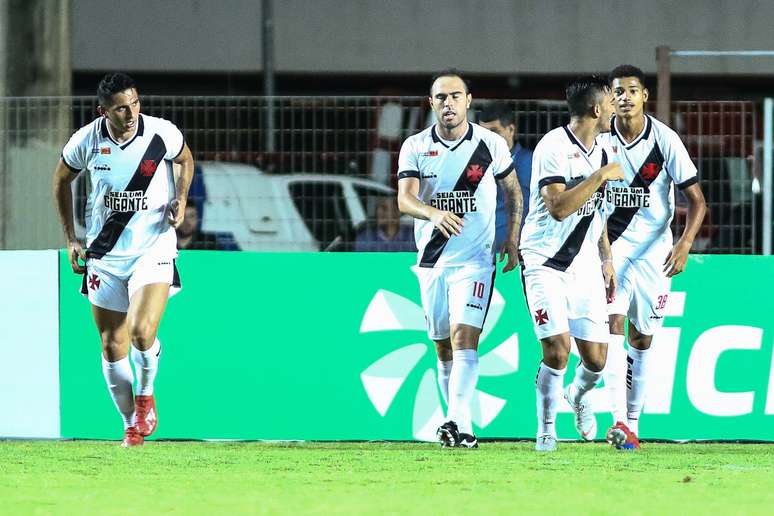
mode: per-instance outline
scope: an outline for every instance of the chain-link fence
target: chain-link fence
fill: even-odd
[[[191,202],[199,211],[193,230],[194,247],[253,250],[350,250],[358,232],[371,226],[384,196],[390,196],[401,141],[433,122],[425,97],[148,97],[142,97],[142,112],[171,120],[182,129],[198,163]],[[716,253],[759,253],[760,231],[760,106],[752,102],[673,102],[673,123],[697,165],[710,211],[693,250]],[[51,172],[68,135],[96,117],[95,99],[88,97],[67,98],[0,98],[0,247],[9,248],[59,247],[62,241],[51,198]],[[532,149],[543,134],[568,120],[563,101],[508,100],[517,114],[518,138],[522,145]],[[84,222],[83,200],[90,187],[86,175],[75,182],[76,222],[81,235]],[[686,211],[679,198],[674,230],[681,231]],[[272,141],[267,141],[266,120],[270,112],[273,120]]]

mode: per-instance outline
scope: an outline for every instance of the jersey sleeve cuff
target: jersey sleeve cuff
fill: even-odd
[[[186,143],[185,139],[183,139],[180,149],[178,152],[172,159],[173,160],[177,159],[183,151],[185,147]]]
[[[494,175],[497,180],[505,179],[503,178],[507,177],[514,169],[514,165],[512,164],[504,170]]]
[[[539,189],[541,189],[545,186],[558,183],[561,184],[566,184],[566,179],[562,176],[551,176],[540,179],[538,185]]]
[[[73,166],[69,164],[66,160],[63,155],[61,157],[62,161],[65,165],[72,173],[77,174],[83,169],[81,169]]]
[[[398,179],[408,178],[406,177],[420,178],[420,174],[419,171],[413,170],[403,170],[405,171],[400,171],[398,174]]]
[[[678,184],[677,186],[679,190],[682,190],[694,184],[698,183],[698,176],[693,176],[687,180],[682,183]]]

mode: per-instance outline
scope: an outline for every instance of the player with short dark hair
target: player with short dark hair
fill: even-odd
[[[604,231],[605,217],[604,191],[606,182],[624,177],[619,164],[609,163],[607,153],[598,142],[598,134],[609,130],[609,121],[612,110],[612,99],[606,80],[595,76],[574,79],[565,90],[571,117],[569,124],[552,130],[541,139],[534,152],[530,203],[532,207],[525,222],[520,244],[523,261],[523,282],[536,334],[541,343],[543,356],[536,379],[537,415],[538,422],[536,451],[555,451],[557,439],[555,425],[557,405],[570,352],[571,336],[575,339],[581,358],[573,381],[564,391],[564,396],[574,411],[576,428],[583,439],[594,440],[596,432],[596,421],[585,395],[601,380],[606,358],[607,328],[606,297],[615,287],[609,247]]]
[[[175,229],[184,219],[188,191],[194,171],[193,157],[179,129],[167,120],[140,114],[140,100],[136,85],[129,75],[120,72],[106,74],[98,85],[98,118],[75,132],[65,146],[54,172],[53,189],[56,206],[64,232],[71,266],[75,273],[84,274],[82,293],[88,296],[102,345],[102,368],[110,393],[124,421],[123,447],[142,445],[145,437],[155,432],[157,417],[153,387],[161,349],[156,333],[168,298],[180,289],[180,284],[175,261],[177,254]],[[71,181],[83,170],[88,172],[93,186],[86,205],[87,247],[84,252],[74,233]],[[133,376],[129,355],[130,347],[137,378],[137,392],[133,391]],[[173,162],[181,165],[177,181],[171,167]]]
[[[519,188],[505,141],[494,133],[468,121],[467,114],[472,98],[459,71],[447,70],[434,76],[428,101],[436,117],[436,124],[408,138],[400,150],[398,174],[398,203],[400,211],[414,217],[414,233],[418,251],[417,275],[430,338],[435,342],[438,358],[438,382],[443,398],[448,404],[447,421],[437,429],[437,436],[443,446],[473,448],[478,446],[472,425],[470,405],[478,378],[478,342],[493,290],[495,267],[494,230],[497,180],[506,190],[509,219],[509,234],[500,252],[501,262],[507,254],[508,260],[503,272],[513,270],[518,264],[517,247],[521,208]]]
[[[664,123],[645,113],[644,108],[648,95],[643,72],[633,65],[620,65],[608,75],[615,102],[615,113],[607,139],[614,158],[620,163],[625,175],[624,180],[609,187],[607,193],[612,212],[606,229],[612,246],[618,288],[608,308],[610,316],[610,360],[605,382],[610,392],[615,426],[611,430],[619,441],[628,439],[628,447],[639,447],[639,417],[645,400],[645,383],[653,334],[661,327],[673,276],[684,270],[692,244],[704,218],[706,205],[698,180],[697,170],[679,136]],[[675,185],[688,202],[687,225],[680,238],[674,243],[670,226],[675,208],[674,189]],[[624,321],[628,317],[628,357],[624,359]],[[624,377],[626,385],[625,406],[623,401]]]

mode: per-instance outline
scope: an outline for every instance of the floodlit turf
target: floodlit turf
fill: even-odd
[[[4,514],[209,514],[228,515],[238,513],[296,514],[539,514],[771,514],[774,506],[774,445],[677,444],[647,444],[641,452],[618,452],[602,444],[560,443],[560,449],[554,454],[535,454],[532,443],[483,443],[479,450],[443,450],[432,444],[378,443],[237,443],[148,442],[143,448],[121,450],[115,442],[32,442],[0,441],[0,511]]]

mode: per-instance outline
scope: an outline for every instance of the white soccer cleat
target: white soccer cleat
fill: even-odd
[[[592,441],[596,438],[597,428],[596,418],[587,399],[583,398],[576,404],[572,401],[574,397],[574,393],[570,393],[575,385],[571,384],[564,389],[564,397],[575,413],[575,427],[582,439],[586,441]]]
[[[552,452],[556,451],[557,447],[557,440],[555,436],[550,434],[543,434],[537,436],[536,441],[535,450],[539,452]]]

